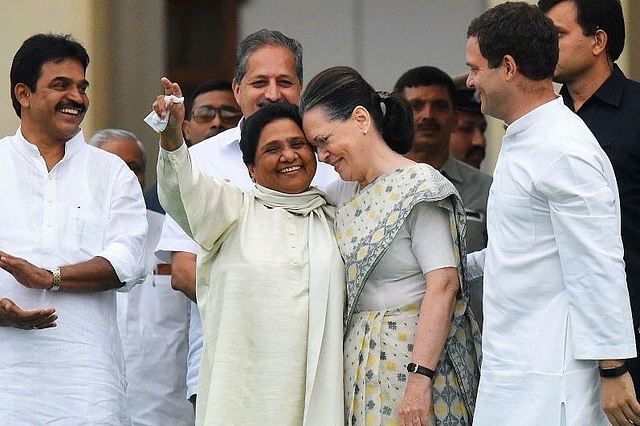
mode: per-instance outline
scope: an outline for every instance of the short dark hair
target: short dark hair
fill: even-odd
[[[186,115],[187,120],[191,119],[192,111],[193,106],[197,97],[203,94],[215,91],[221,91],[234,93],[233,92],[231,81],[219,79],[207,81],[197,86],[190,96],[187,102]]]
[[[355,107],[359,105],[367,109],[376,127],[389,147],[400,154],[405,154],[410,150],[414,136],[413,113],[410,105],[401,95],[395,94],[381,96],[357,71],[349,67],[339,66],[326,69],[318,74],[311,80],[302,94],[299,108],[302,115],[306,112],[316,107],[321,107],[330,120],[346,121],[351,115]]]
[[[13,107],[17,115],[21,118],[21,106],[14,92],[16,85],[21,83],[26,85],[32,92],[36,92],[37,82],[41,75],[43,65],[47,62],[59,63],[67,59],[74,60],[82,64],[85,73],[89,63],[89,55],[83,46],[72,38],[70,34],[65,35],[45,34],[37,34],[25,40],[14,56],[10,72],[11,96]]]
[[[537,81],[552,77],[557,63],[559,54],[558,45],[558,32],[553,23],[540,9],[533,5],[523,2],[507,2],[498,5],[488,10],[478,17],[472,20],[467,31],[467,37],[477,37],[481,54],[488,62],[490,68],[497,68],[502,62],[505,55],[509,55],[513,57],[521,74],[531,80]]]
[[[261,48],[269,45],[274,46],[279,46],[289,50],[294,57],[295,61],[296,74],[301,84],[303,81],[303,52],[301,44],[296,40],[286,36],[282,33],[275,30],[262,29],[249,35],[240,42],[236,54],[236,64],[234,78],[239,85],[247,72],[249,57],[255,52]]]
[[[288,119],[296,123],[302,130],[302,121],[297,107],[289,102],[283,101],[271,103],[261,108],[255,113],[245,119],[241,132],[240,146],[243,156],[243,162],[248,165],[255,164],[255,158],[256,152],[262,131],[268,124],[279,119]]]
[[[403,92],[406,87],[433,86],[438,86],[446,88],[449,94],[452,106],[454,103],[457,96],[457,89],[453,80],[448,74],[438,68],[431,66],[420,66],[406,71],[397,81],[394,86],[394,92],[400,94]]]
[[[602,29],[607,35],[607,42],[606,51],[609,57],[612,61],[616,61],[624,49],[625,39],[625,27],[622,6],[620,0],[538,0],[538,7],[545,13],[558,4],[567,1],[571,1],[575,4],[577,11],[577,21],[585,36],[590,36],[595,34],[598,29]]]

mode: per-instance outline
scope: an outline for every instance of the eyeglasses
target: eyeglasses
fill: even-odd
[[[221,121],[227,124],[235,125],[242,115],[241,111],[237,109],[229,107],[225,107],[217,108],[209,105],[205,105],[195,109],[192,113],[192,118],[196,123],[203,124],[213,121],[217,115],[219,116]]]

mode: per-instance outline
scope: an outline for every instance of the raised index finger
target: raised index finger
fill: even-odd
[[[182,97],[182,92],[180,87],[177,83],[171,82],[168,78],[164,77],[161,78],[161,83],[162,83],[165,91],[165,95],[173,95],[178,97]]]

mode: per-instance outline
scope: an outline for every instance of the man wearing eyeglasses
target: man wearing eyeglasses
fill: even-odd
[[[196,88],[191,97],[191,107],[187,109],[187,116],[183,123],[183,133],[188,145],[194,145],[206,139],[214,136],[228,129],[235,127],[242,116],[242,113],[234,96],[231,83],[224,80],[211,80],[200,85]]]

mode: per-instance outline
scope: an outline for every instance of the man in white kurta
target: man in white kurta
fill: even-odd
[[[0,245],[2,250],[44,268],[73,264],[98,256],[109,260],[126,289],[141,281],[144,274],[143,248],[147,227],[144,204],[140,187],[134,175],[119,158],[86,144],[81,131],[66,143],[65,158],[48,173],[36,147],[23,138],[20,128],[15,135],[0,140],[0,158],[4,159],[0,172],[0,180],[4,185],[3,200],[0,204]],[[0,409],[3,424],[29,426],[46,423],[55,419],[59,424],[112,426],[129,424],[126,404],[123,353],[116,321],[116,291],[81,293],[64,291],[64,274],[62,289],[56,292],[28,288],[21,285],[7,272],[0,270],[0,296],[9,298],[24,310],[54,307],[58,315],[57,327],[40,330],[24,330],[0,326],[0,378],[3,388]]]
[[[557,30],[538,8],[524,3],[505,3],[491,9],[473,21],[468,29],[467,62],[471,70],[466,84],[477,89],[481,97],[483,112],[504,120],[508,126],[494,173],[488,201],[488,245],[483,256],[471,258],[470,271],[479,266],[484,267],[484,306],[483,361],[473,426],[517,425],[540,426],[588,425],[607,426],[613,418],[617,425],[640,420],[640,408],[628,373],[600,379],[598,370],[624,366],[623,360],[636,356],[628,292],[626,287],[620,226],[620,204],[614,173],[608,158],[584,123],[566,107],[553,91],[551,80],[557,58]]]
[[[0,180],[3,186],[0,213],[0,379],[1,384],[0,415],[2,425],[21,426],[45,425],[128,426],[130,422],[126,404],[123,353],[116,322],[116,290],[127,290],[141,282],[146,274],[143,252],[147,231],[147,222],[141,188],[134,174],[120,158],[86,144],[80,125],[89,106],[86,75],[89,58],[85,48],[68,35],[36,34],[25,41],[15,54],[10,73],[12,102],[21,124],[15,135],[0,139]]]
[[[153,211],[147,205],[147,220],[149,225],[144,260],[147,273],[145,281],[128,292],[117,294],[117,322],[123,345],[125,360],[128,408],[134,426],[155,426],[165,424],[176,426],[193,426],[193,408],[185,398],[186,387],[185,383],[190,309],[191,301],[182,294],[174,291],[170,284],[170,265],[162,264],[154,254],[164,220],[164,213]],[[142,189],[145,183],[146,159],[144,147],[134,134],[121,129],[102,129],[90,139],[89,144],[119,156],[136,175]]]
[[[163,272],[154,252],[164,221],[164,215],[147,209],[147,217],[149,224],[149,231],[145,254],[149,273],[143,283],[133,288],[129,293],[117,293],[118,326],[122,339],[125,356],[128,406],[135,426],[170,424],[174,426],[186,426],[193,425],[193,410],[191,404],[185,399],[186,389],[188,338],[191,302],[187,297],[171,288],[170,275]]]
[[[485,290],[484,303],[483,361],[475,425],[508,424],[556,425],[564,409],[570,419],[578,405],[581,415],[574,424],[608,425],[601,407],[597,359],[622,359],[634,357],[635,351],[621,245],[619,202],[614,175],[608,159],[582,121],[568,110],[559,98],[532,111],[508,126],[496,167],[488,207],[489,242],[484,267]]]

